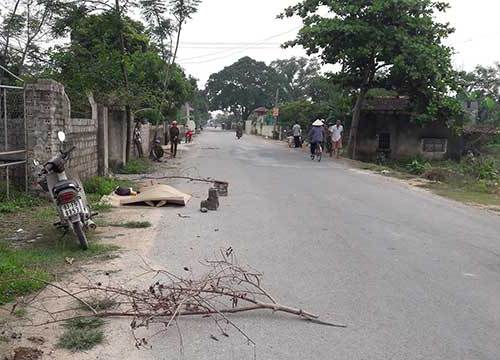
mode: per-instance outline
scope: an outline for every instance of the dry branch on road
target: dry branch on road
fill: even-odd
[[[261,310],[286,313],[320,324],[338,327],[345,327],[345,325],[329,323],[319,320],[319,316],[306,310],[281,304],[262,285],[262,274],[238,264],[231,249],[226,250],[215,260],[206,261],[202,264],[208,268],[208,272],[197,279],[189,268],[183,268],[188,276],[182,277],[165,270],[157,270],[148,268],[146,273],[154,276],[154,283],[144,288],[128,288],[119,284],[89,283],[77,286],[71,293],[64,289],[62,296],[70,296],[79,299],[84,308],[91,311],[93,316],[102,318],[127,317],[132,319],[130,325],[139,348],[150,343],[143,338],[135,337],[135,331],[140,328],[146,328],[153,324],[162,324],[162,329],[153,336],[168,332],[172,325],[176,325],[179,318],[189,316],[199,316],[213,320],[223,335],[228,336],[225,327],[234,327],[250,344],[254,344],[250,337],[226,315],[231,314]],[[74,309],[49,314],[51,319],[38,325],[45,325],[85,316],[86,314],[74,313]],[[100,311],[87,300],[90,298],[111,299],[115,307]]]

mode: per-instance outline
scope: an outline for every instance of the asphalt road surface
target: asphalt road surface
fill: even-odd
[[[158,338],[154,344],[154,359],[270,359],[302,360],[309,359],[385,359],[467,359],[500,360],[500,217],[486,211],[462,205],[411,187],[396,180],[355,170],[329,159],[320,163],[310,161],[306,152],[287,148],[284,144],[249,136],[236,140],[234,133],[206,130],[189,151],[181,154],[184,172],[192,175],[209,176],[230,182],[229,197],[221,199],[221,210],[204,214],[199,211],[199,201],[206,196],[207,186],[178,182],[180,188],[193,192],[195,198],[186,209],[167,210],[161,224],[162,229],[151,252],[156,262],[173,271],[181,272],[184,265],[202,272],[199,260],[212,257],[221,248],[234,247],[240,261],[264,272],[266,287],[280,302],[318,313],[325,320],[348,324],[344,329],[311,324],[286,315],[267,313],[242,314],[230,317],[257,345],[253,348],[234,330],[225,338],[208,319],[186,319],[179,322],[182,338],[174,331],[166,338]],[[179,212],[190,217],[185,219],[175,215]]]

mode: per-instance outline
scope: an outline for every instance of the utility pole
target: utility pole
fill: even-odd
[[[275,119],[274,131],[277,135],[277,138],[275,139],[280,140],[281,138],[281,131],[279,131],[279,127],[278,123],[279,119],[279,109],[278,105],[279,99],[279,93],[280,89],[278,88],[277,87],[275,101],[273,112],[273,115]]]

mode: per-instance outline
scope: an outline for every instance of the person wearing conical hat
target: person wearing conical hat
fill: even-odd
[[[310,145],[311,151],[311,160],[315,159],[316,150],[318,146],[321,146],[321,144],[324,140],[324,123],[322,120],[318,119],[318,120],[314,121],[311,128],[309,132]]]

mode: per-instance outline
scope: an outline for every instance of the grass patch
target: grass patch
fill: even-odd
[[[91,307],[97,311],[103,311],[115,308],[118,304],[114,299],[107,297],[91,297],[87,299],[84,300],[91,306]],[[87,306],[83,304],[80,303],[80,308],[83,310],[89,310]]]
[[[437,194],[457,201],[466,203],[479,204],[491,206],[500,206],[500,197],[498,196],[483,192],[480,192],[468,189],[460,188],[456,188],[449,186],[440,184],[442,185],[432,185],[428,187]]]
[[[116,169],[116,172],[120,174],[143,174],[151,172],[152,168],[152,164],[148,159],[142,158],[140,159],[135,159],[131,160],[127,163]]]
[[[12,190],[8,199],[5,191],[1,190],[0,193],[0,214],[4,214],[15,213],[38,206],[47,201],[32,194],[21,191],[15,191],[17,190]]]
[[[120,186],[125,187],[133,187],[133,182],[125,180],[119,180],[115,178],[109,177],[105,177],[97,176],[90,179],[84,182],[84,188],[87,195],[95,195],[102,196],[111,194],[116,188]]]
[[[146,221],[128,221],[130,222],[120,223],[114,223],[109,225],[115,227],[120,227],[132,229],[148,228],[152,226],[152,224],[150,222]]]
[[[44,281],[51,281],[53,278],[53,272],[59,268],[66,266],[65,259],[67,257],[75,259],[75,262],[79,261],[83,261],[105,255],[117,250],[117,246],[98,244],[100,243],[92,243],[88,251],[81,251],[78,245],[70,238],[68,244],[65,239],[55,244],[48,244],[42,246],[19,248],[12,248],[0,243],[0,305],[13,301],[16,297],[25,295],[37,291],[45,286]]]
[[[19,308],[14,311],[14,315],[19,318],[22,318],[26,316],[27,315],[27,311],[26,308]]]
[[[71,319],[64,324],[65,330],[59,339],[58,344],[59,347],[75,352],[90,350],[97,345],[102,343],[104,339],[104,333],[102,329],[104,322],[102,319],[91,317],[83,317],[81,318]]]
[[[388,171],[385,175],[406,179],[421,177],[434,182],[425,186],[439,195],[466,203],[472,203],[491,206],[500,206],[500,154],[494,155],[497,143],[490,145],[488,154],[481,156],[466,156],[461,162],[447,161],[429,161],[418,157],[404,160],[387,162],[384,166],[368,163],[361,163],[360,168],[379,172]]]

